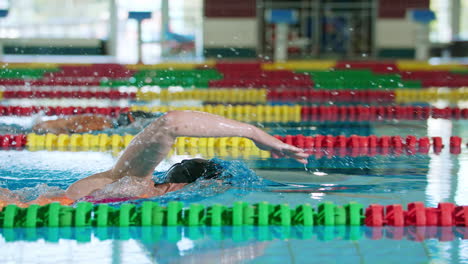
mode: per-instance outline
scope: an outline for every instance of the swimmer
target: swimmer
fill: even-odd
[[[77,181],[69,186],[65,193],[65,197],[40,197],[35,201],[29,203],[37,203],[56,199],[70,203],[88,197],[93,197],[107,187],[125,178],[126,188],[119,188],[114,195],[120,197],[126,197],[122,190],[136,188],[140,191],[138,198],[147,198],[161,195],[178,190],[200,178],[216,178],[219,172],[212,160],[196,159],[185,160],[172,166],[165,174],[165,182],[156,185],[152,178],[155,168],[167,155],[178,136],[191,137],[243,137],[251,139],[260,149],[267,150],[280,157],[288,157],[306,165],[308,155],[301,149],[282,142],[255,126],[204,112],[190,111],[171,111],[157,119],[136,135],[111,169],[98,173]],[[16,200],[10,191],[0,188],[0,201],[9,199],[9,203]],[[112,197],[112,193],[107,196]]]
[[[34,133],[49,133],[60,134],[85,133],[95,131],[99,131],[116,128],[127,127],[131,126],[133,128],[140,130],[144,128],[162,114],[158,113],[149,113],[141,111],[131,111],[129,112],[122,113],[116,118],[112,118],[108,116],[93,114],[88,114],[78,115],[55,119],[55,120],[42,121],[35,124],[32,129]]]

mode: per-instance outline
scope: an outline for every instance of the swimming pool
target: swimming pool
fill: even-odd
[[[1,262],[33,262],[38,259],[48,262],[52,259],[56,262],[68,261],[79,262],[101,260],[106,263],[117,259],[124,262],[132,260],[142,263],[203,262],[218,260],[225,262],[256,262],[307,263],[314,262],[337,263],[341,262],[392,263],[404,259],[405,263],[438,262],[446,263],[467,262],[467,244],[465,239],[468,234],[466,228],[438,227],[373,228],[369,227],[323,226],[310,228],[292,227],[288,230],[280,226],[264,227],[166,227],[90,228],[75,228],[61,229],[47,228],[10,230],[1,228]],[[268,170],[277,171],[270,174],[269,180],[285,181],[284,174],[291,174],[287,181],[294,186],[272,185],[265,189],[245,188],[234,188],[211,194],[203,193],[179,195],[186,204],[197,202],[205,205],[222,204],[229,205],[238,200],[254,203],[264,200],[273,204],[287,203],[293,206],[305,203],[316,205],[324,201],[330,201],[340,205],[353,201],[365,204],[404,204],[415,201],[423,201],[429,206],[436,206],[438,202],[467,203],[465,171],[468,157],[466,151],[458,155],[451,155],[446,147],[440,154],[385,155],[351,157],[345,156],[321,157],[311,156],[308,167],[314,174],[304,174],[304,167],[292,161],[269,158],[251,158],[243,161],[250,167],[268,175]],[[87,152],[36,151],[21,150],[17,151],[0,151],[0,187],[19,189],[24,193],[51,190],[43,184],[65,188],[76,179],[109,168],[116,158],[109,152]],[[447,126],[447,120],[432,120],[428,122],[418,122],[399,127],[394,125],[388,127],[378,124],[366,124],[360,127],[373,134],[417,134],[437,133],[442,121]],[[188,155],[172,155],[156,169],[163,171],[176,161],[192,156]],[[453,133],[462,134],[468,124],[464,121],[449,121]],[[275,134],[280,131],[303,131],[311,128],[281,128],[268,128]],[[423,239],[429,233],[437,235],[433,238]],[[168,199],[155,199],[164,204]],[[346,130],[341,127],[340,132],[346,134]],[[320,124],[313,129],[320,131]]]
[[[468,178],[468,153],[464,145],[459,154],[452,154],[448,143],[452,135],[467,138],[468,120],[448,118],[429,118],[425,120],[405,120],[390,118],[386,120],[302,120],[294,122],[296,115],[286,115],[278,110],[280,117],[277,122],[254,122],[268,132],[278,136],[295,135],[311,136],[318,135],[402,136],[411,135],[418,137],[440,137],[446,146],[439,152],[430,149],[429,153],[406,151],[357,151],[349,149],[328,150],[312,154],[306,167],[292,160],[280,159],[239,148],[216,146],[212,149],[185,148],[176,149],[155,170],[161,173],[180,160],[196,157],[207,158],[217,157],[230,162],[241,161],[244,166],[233,162],[238,185],[229,186],[210,181],[196,183],[189,188],[150,200],[165,205],[175,200],[183,202],[186,207],[196,203],[207,207],[219,204],[230,206],[239,201],[254,204],[261,202],[273,204],[289,204],[291,208],[306,203],[314,207],[328,201],[340,206],[354,201],[367,207],[372,204],[389,205],[421,201],[428,207],[436,207],[440,201],[468,206]],[[404,227],[388,226],[378,227],[343,225],[329,226],[274,225],[260,226],[192,226],[75,227],[0,228],[0,263],[61,263],[66,262],[133,263],[396,263],[468,263],[468,228],[460,226],[410,226]],[[0,187],[14,190],[31,201],[40,193],[59,191],[78,179],[111,168],[121,149],[69,147],[62,149],[42,147],[0,149]],[[0,116],[0,123],[28,124],[33,117]],[[91,106],[130,106],[129,102],[106,102],[96,100]],[[14,99],[2,102],[6,105],[18,105],[25,101],[33,105],[43,100]],[[260,184],[245,171],[244,164],[265,178]],[[75,99],[59,103],[60,107],[89,105]],[[454,106],[463,107],[463,103],[455,105],[443,100],[430,104],[439,107]],[[164,102],[140,103],[139,107],[165,105]],[[238,109],[239,117],[246,118],[246,110],[254,107]],[[140,207],[145,199],[130,202]],[[286,100],[269,105],[293,104]],[[58,101],[44,99],[44,106]],[[204,106],[195,100],[189,103],[193,106]],[[0,127],[1,134],[9,132]]]

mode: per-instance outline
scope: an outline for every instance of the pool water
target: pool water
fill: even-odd
[[[291,228],[275,227],[224,227],[220,228],[206,227],[192,227],[106,228],[102,230],[95,228],[72,228],[61,230],[40,229],[36,230],[17,230],[15,241],[7,241],[12,236],[2,229],[2,253],[0,260],[4,263],[62,263],[66,261],[74,263],[96,262],[101,263],[235,263],[410,263],[466,263],[466,252],[468,244],[458,237],[450,241],[441,242],[436,239],[419,240],[417,235],[409,235],[400,240],[384,236],[379,239],[375,238],[372,228],[362,227],[355,227],[351,230],[339,226],[335,227],[315,227],[308,231],[298,227]],[[423,231],[414,228],[395,231],[407,234],[416,234]],[[442,232],[440,228],[434,227],[436,232]]]
[[[421,227],[393,228],[348,227],[344,226],[326,227],[219,227],[79,228],[0,229],[0,263],[87,263],[92,262],[103,263],[304,263],[468,263],[468,230],[464,228]],[[464,146],[460,155],[450,154],[447,147],[440,153],[419,154],[411,153],[355,157],[334,155],[311,156],[306,168],[293,160],[268,158],[236,158],[265,178],[261,185],[244,183],[231,187],[212,182],[205,182],[152,200],[164,203],[176,199],[188,204],[194,202],[210,205],[219,203],[229,205],[240,200],[252,203],[263,201],[277,204],[286,202],[292,206],[309,202],[314,207],[321,202],[328,201],[341,205],[354,201],[361,203],[365,206],[375,203],[384,205],[397,203],[405,205],[410,202],[422,201],[428,206],[435,206],[440,202],[450,202],[462,205],[468,205],[468,154]],[[94,173],[109,169],[115,161],[116,155],[111,152],[49,151],[9,150],[0,152],[0,187],[12,189],[30,199],[42,193],[65,188],[74,181]],[[318,134],[347,135],[390,135],[441,136],[446,143],[452,134],[466,139],[468,121],[431,119],[427,121],[401,122],[393,121],[369,123],[317,123],[295,125],[271,124],[263,128],[270,133],[280,135],[293,134],[313,135]],[[180,153],[169,157],[157,167],[156,171],[165,171],[174,163],[186,158],[203,157]],[[242,168],[236,178],[249,177]],[[219,157],[225,160],[235,160],[231,157]]]

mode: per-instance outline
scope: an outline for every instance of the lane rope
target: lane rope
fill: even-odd
[[[468,206],[460,206],[450,203],[439,203],[438,207],[427,207],[421,202],[414,202],[407,204],[407,211],[399,204],[385,206],[373,204],[365,208],[362,204],[353,202],[340,206],[328,202],[320,203],[315,208],[308,204],[303,204],[293,207],[286,204],[271,204],[267,202],[252,204],[245,202],[236,202],[231,206],[217,204],[209,206],[193,203],[184,208],[183,202],[173,201],[164,206],[160,206],[157,202],[145,201],[140,206],[130,203],[124,203],[116,207],[105,204],[94,205],[89,202],[79,202],[73,207],[52,203],[42,206],[35,204],[22,208],[12,204],[7,205],[0,212],[0,226],[4,228],[24,227],[28,228],[43,227],[84,227],[91,226],[100,227],[117,226],[121,227],[136,226],[268,226],[335,226],[339,225],[352,226],[360,226],[364,225],[373,227],[388,226],[402,227],[407,226],[468,226]]]

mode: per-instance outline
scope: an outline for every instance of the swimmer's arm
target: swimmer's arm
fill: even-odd
[[[156,120],[136,136],[122,154],[113,168],[107,171],[89,176],[74,183],[66,190],[66,197],[76,200],[89,195],[95,191],[102,188],[106,185],[114,182],[125,176],[133,176],[143,178],[147,178],[148,181],[151,180],[152,173],[157,165],[167,154],[171,148],[175,138],[171,131],[170,113]]]
[[[60,133],[66,134],[70,132],[68,128],[69,124],[69,120],[65,118],[61,118],[54,120],[50,120],[38,123],[33,126],[32,130],[37,133],[47,133],[62,134]]]
[[[101,189],[108,184],[114,182],[112,176],[112,172],[113,171],[109,170],[104,172],[98,173],[88,177],[82,179],[75,182],[71,185],[69,187],[66,191],[66,197],[71,199],[76,200],[88,195],[97,190]]]
[[[303,163],[307,163],[307,154],[303,150],[284,143],[254,126],[208,113],[192,111],[171,111],[156,120],[147,127],[135,137],[123,153],[112,170],[112,177],[117,180],[125,176],[147,177],[150,178],[155,168],[168,154],[176,138],[180,136],[201,137],[229,137],[236,136],[250,138],[261,148],[265,150],[270,150],[279,155],[291,157]]]
[[[64,118],[37,123],[33,128],[33,132],[46,133],[62,134],[75,133],[83,133],[92,131],[101,130],[113,127],[112,122],[110,118],[104,116],[94,115],[77,115]]]
[[[113,127],[112,121],[109,117],[98,115],[79,115],[75,116],[68,117],[68,128],[71,133],[84,133],[93,131],[97,131],[107,129]]]
[[[188,111],[175,111],[172,117],[173,121],[173,129],[176,136],[205,137],[245,137],[251,139],[261,149],[270,151],[276,155],[283,157],[286,156],[293,158],[302,163],[306,164],[308,155],[302,149],[286,144],[265,132],[261,129],[255,126],[204,112]]]

